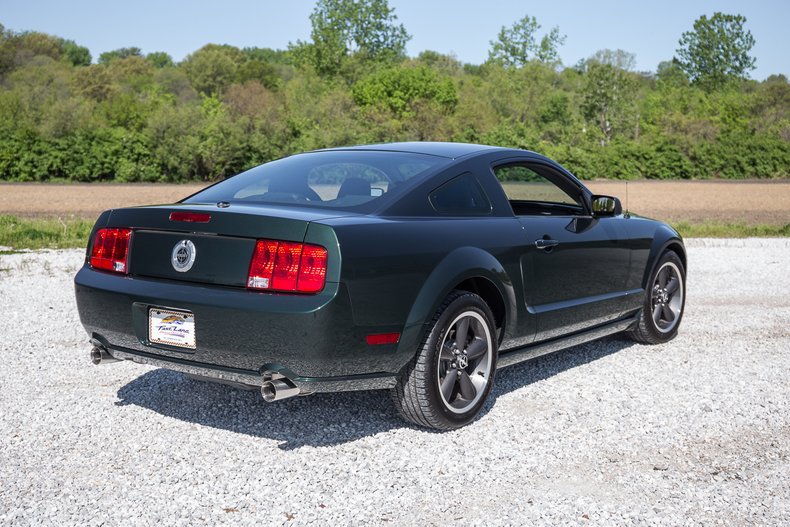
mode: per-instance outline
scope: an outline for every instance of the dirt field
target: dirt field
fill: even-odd
[[[628,208],[633,212],[663,220],[674,221],[686,220],[695,223],[707,220],[753,224],[785,225],[790,222],[790,181],[759,181],[731,182],[711,181],[635,181],[628,183]],[[0,213],[26,217],[43,217],[50,216],[95,218],[102,210],[126,206],[172,202],[194,193],[205,185],[76,184],[62,185],[34,184],[0,184]],[[626,183],[621,181],[595,181],[586,183],[594,192],[619,196],[625,205]]]
[[[628,210],[642,215],[673,222],[684,220],[696,223],[712,220],[727,223],[786,225],[790,222],[790,181],[743,181],[737,182],[723,181],[632,181],[627,184]],[[593,192],[617,196],[626,204],[626,184],[622,181],[595,181],[585,183]]]

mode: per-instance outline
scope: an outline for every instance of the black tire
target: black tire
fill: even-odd
[[[479,295],[465,291],[452,291],[444,301],[432,319],[429,329],[415,358],[409,363],[392,392],[393,400],[401,415],[407,420],[419,426],[443,430],[458,428],[474,420],[482,408],[494,383],[497,357],[497,335],[493,316],[489,307]]]
[[[644,304],[637,325],[626,333],[635,341],[647,344],[660,344],[673,339],[677,334],[684,311],[686,295],[686,278],[685,269],[681,260],[675,252],[670,250],[665,252],[660,258],[648,282],[645,294]]]

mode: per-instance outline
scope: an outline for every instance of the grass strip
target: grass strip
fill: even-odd
[[[743,223],[727,223],[712,221],[708,221],[700,223],[693,223],[685,221],[680,221],[671,225],[685,238],[736,238],[759,237],[786,237],[790,236],[790,223],[783,225],[777,225],[761,224],[751,225]]]
[[[73,219],[53,218],[23,218],[7,215],[0,215],[0,246],[9,247],[13,249],[51,249],[82,248],[86,246],[94,221],[80,218]]]

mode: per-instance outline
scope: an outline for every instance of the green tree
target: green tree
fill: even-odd
[[[13,65],[13,59],[14,51],[11,43],[13,36],[13,32],[9,30],[6,30],[4,26],[0,23],[0,74],[1,74],[10,69]]]
[[[162,68],[175,66],[173,60],[171,56],[165,52],[153,52],[146,55],[146,59],[157,68]]]
[[[352,91],[353,101],[366,110],[364,115],[376,123],[392,137],[393,135],[399,139],[426,140],[443,140],[450,134],[445,129],[447,117],[453,112],[458,103],[458,95],[455,85],[449,77],[439,75],[436,71],[424,66],[395,66],[371,74],[356,84]]]
[[[426,50],[419,53],[417,61],[435,70],[443,72],[453,76],[458,76],[462,73],[464,65],[453,55],[442,54],[438,52],[430,50]]]
[[[310,16],[312,27],[310,43],[298,42],[290,48],[297,62],[310,64],[321,74],[335,74],[340,70],[344,59],[352,54],[362,54],[369,59],[379,61],[404,56],[406,44],[411,37],[403,25],[397,23],[397,17],[389,6],[387,0],[319,0]]]
[[[244,83],[252,80],[257,81],[269,89],[276,89],[279,85],[280,79],[276,68],[269,63],[261,60],[254,59],[248,60],[239,66],[236,76],[236,82],[240,83]]]
[[[527,15],[508,28],[503,25],[495,41],[490,41],[489,60],[507,67],[521,67],[531,60],[535,60],[549,64],[560,64],[558,48],[564,44],[566,36],[560,34],[558,26],[553,28],[538,40],[537,34],[541,27],[536,18],[532,16]]]
[[[81,96],[99,102],[108,99],[118,88],[113,82],[113,80],[106,67],[99,65],[90,65],[76,71],[74,75],[73,82],[77,93]]]
[[[636,66],[636,55],[621,49],[614,50],[608,49],[602,49],[597,51],[585,61],[585,64],[593,63],[604,64],[608,64],[620,69],[627,71],[633,71]]]
[[[424,66],[414,67],[402,67],[398,66],[376,72],[356,84],[352,91],[353,100],[359,105],[365,107],[381,106],[387,109],[400,118],[414,116],[417,102],[426,102],[445,112],[451,112],[455,107],[458,101],[457,91],[451,80],[446,77],[442,78],[434,71]]]
[[[703,15],[694,22],[694,30],[682,33],[677,51],[679,63],[691,80],[709,91],[717,89],[731,81],[748,78],[748,72],[755,68],[755,58],[749,55],[755,41],[750,31],[745,29],[746,18],[740,15],[732,15],[716,12],[710,19]]]
[[[689,81],[688,77],[683,69],[677,61],[676,59],[671,61],[663,61],[658,64],[656,74],[656,78],[660,85],[669,86],[683,86],[688,85]]]
[[[588,68],[586,84],[583,91],[582,111],[587,120],[595,124],[602,134],[601,144],[608,144],[616,133],[627,128],[632,118],[637,86],[632,76],[627,72],[608,64],[591,63]]]
[[[87,66],[91,64],[92,57],[88,48],[78,45],[72,40],[63,40],[61,43],[61,53],[75,66]]]
[[[121,59],[133,56],[137,57],[141,57],[142,55],[140,48],[136,47],[126,47],[106,52],[100,54],[98,61],[99,64],[108,64],[114,60]]]
[[[232,46],[224,45],[208,44],[187,57],[182,64],[194,88],[199,92],[205,95],[220,95],[223,89],[235,81],[239,64],[243,59],[242,53],[239,49]]]
[[[243,56],[249,60],[256,60],[273,64],[284,65],[290,65],[290,60],[289,53],[285,50],[277,50],[269,48],[251,47],[246,47],[242,49]]]
[[[27,31],[16,35],[17,46],[18,62],[27,61],[22,58],[26,55],[31,58],[39,55],[47,56],[55,60],[59,60],[62,56],[62,39],[54,36],[39,32],[33,31]]]
[[[200,107],[203,118],[199,132],[199,142],[197,146],[197,176],[203,180],[214,180],[230,176],[240,171],[243,167],[246,144],[241,126],[229,116],[225,105],[214,96],[204,97]]]
[[[177,65],[164,53],[142,56],[132,47],[110,53],[102,64],[91,64],[87,50],[60,37],[32,31],[16,32],[0,27],[0,180],[31,181],[66,179],[77,181],[180,181],[216,179],[294,152],[339,145],[404,140],[452,140],[529,148],[555,159],[581,177],[644,178],[699,178],[790,177],[790,85],[784,75],[773,75],[763,82],[735,82],[702,90],[698,79],[694,85],[677,59],[659,63],[654,79],[634,72],[634,55],[620,50],[600,50],[573,68],[558,69],[547,45],[540,49],[542,31],[533,25],[531,46],[520,66],[488,61],[481,65],[461,64],[454,57],[427,50],[411,61],[397,55],[393,47],[373,56],[374,45],[343,44],[334,79],[314,67],[299,67],[293,51],[206,45]],[[314,58],[312,41],[299,50]],[[333,2],[351,10],[357,2]],[[548,44],[560,35],[546,34]]]

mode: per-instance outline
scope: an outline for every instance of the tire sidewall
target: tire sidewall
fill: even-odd
[[[685,311],[685,303],[687,298],[686,291],[686,271],[682,261],[674,251],[667,251],[662,256],[657,263],[652,273],[648,282],[643,309],[643,314],[646,323],[645,325],[651,336],[656,342],[667,342],[676,337]],[[681,284],[683,297],[679,317],[679,319],[672,330],[666,333],[659,331],[652,317],[652,292],[655,281],[659,271],[668,262],[672,262],[680,270],[681,278]]]
[[[475,419],[486,402],[494,383],[498,353],[497,334],[493,322],[494,318],[489,307],[477,294],[468,293],[460,296],[451,302],[441,314],[432,329],[426,342],[424,349],[430,354],[427,361],[426,376],[425,380],[429,401],[438,414],[446,421],[449,427],[453,428],[465,425]],[[451,327],[447,326],[460,314],[468,311],[474,311],[481,315],[485,321],[491,337],[492,361],[489,378],[484,393],[476,404],[464,413],[457,413],[448,409],[439,391],[438,379],[440,346]]]

